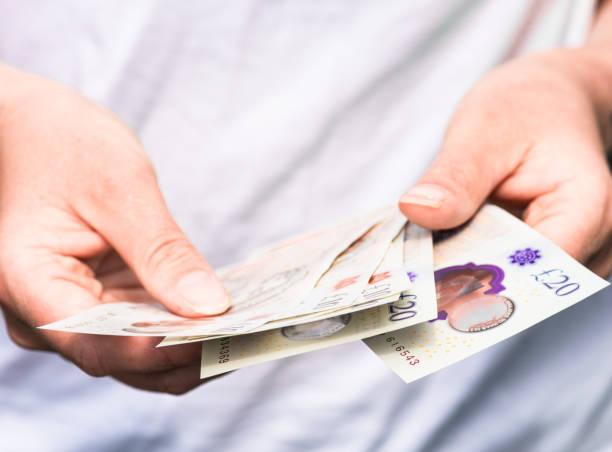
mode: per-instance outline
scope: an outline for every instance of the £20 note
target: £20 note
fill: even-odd
[[[393,370],[406,382],[411,382],[474,354],[535,324],[603,289],[608,283],[588,270],[551,242],[502,209],[487,204],[469,224],[439,240],[434,247],[435,277],[437,294],[438,314],[436,320],[367,339],[366,344]]]

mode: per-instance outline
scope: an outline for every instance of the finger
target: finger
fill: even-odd
[[[37,255],[33,262],[43,262],[37,265],[27,260],[15,261],[10,269],[3,275],[7,278],[4,282],[11,304],[12,313],[28,326],[40,326],[69,316],[101,303],[95,284],[88,284],[81,272],[69,270],[69,266],[57,262],[72,259],[62,256],[48,257]],[[74,334],[44,330],[38,330],[38,334],[46,341],[51,348],[76,364],[87,373],[94,376],[112,375],[116,373],[141,373],[156,372],[181,367],[198,362],[200,357],[200,348],[198,344],[189,344],[185,347],[163,348],[154,348],[159,338],[102,336]],[[37,278],[29,278],[33,268]]]
[[[202,258],[171,217],[160,192],[153,171],[149,168],[135,167],[130,171],[122,170],[115,174],[105,174],[106,179],[101,184],[104,190],[92,194],[87,203],[80,207],[83,215],[111,244],[134,271],[144,287],[170,310],[180,315],[190,317],[219,314],[229,309],[229,296],[207,262]]]
[[[595,255],[587,262],[587,266],[594,272],[603,278],[609,278],[612,274],[612,236],[611,239],[607,241]]]
[[[52,349],[45,340],[40,337],[31,327],[21,321],[7,309],[3,308],[2,309],[5,320],[8,335],[13,342],[20,347],[30,350],[49,351]]]
[[[130,386],[140,389],[155,392],[159,392],[177,395],[182,395],[199,386],[205,382],[199,378],[200,367],[199,363],[193,365],[170,370],[165,372],[161,372],[142,375],[143,374],[126,374],[116,375],[114,378]]]
[[[85,261],[95,272],[95,276],[102,284],[105,290],[112,289],[125,288],[129,289],[142,288],[142,285],[133,271],[127,265],[123,259],[113,250],[112,250],[96,262],[89,260]]]
[[[527,149],[527,145],[511,134],[505,134],[499,129],[490,127],[490,116],[480,109],[467,107],[459,108],[447,132],[441,151],[426,173],[416,185],[400,198],[400,209],[412,221],[424,227],[432,229],[443,229],[455,227],[465,222],[472,216],[498,184],[511,172]],[[486,110],[486,104],[481,109]]]
[[[106,274],[101,276],[97,276],[97,278],[102,284],[105,289],[110,289],[125,288],[129,289],[142,288],[142,286],[135,275],[132,270],[127,267],[116,272]]]
[[[126,337],[83,335],[54,332],[53,344],[58,344],[66,357],[77,364],[85,373],[96,377],[135,374],[145,375],[151,373],[165,372],[187,366],[199,364],[201,356],[201,344],[186,344],[180,347],[168,347],[154,348],[160,338],[142,337]]]
[[[97,255],[90,259],[85,260],[85,262],[95,273],[97,277],[104,276],[108,274],[112,274],[126,268],[126,265],[123,259],[118,255],[116,251],[109,247],[109,249],[105,253]]]
[[[538,198],[529,206],[524,216],[525,222],[558,245],[574,258],[582,262],[586,261],[590,255],[594,251],[595,239],[597,231],[590,219],[581,215],[580,210],[564,211],[563,200],[568,200],[572,195],[554,192]],[[576,214],[581,221],[576,221]]]
[[[122,301],[128,300],[131,302],[135,302],[152,303],[156,301],[142,288],[137,288],[127,289],[119,288],[117,289],[113,289],[105,290],[101,298],[102,302],[107,303],[121,302]]]
[[[182,367],[181,368],[166,372],[156,373],[146,375],[134,374],[128,374],[115,376],[114,378],[130,386],[140,389],[155,392],[161,392],[176,395],[181,395],[186,393],[193,389],[229,374],[233,372],[228,372],[203,379],[199,379],[200,364]]]
[[[610,189],[604,176],[598,178],[596,172],[584,177],[579,175],[559,185],[553,190],[540,196],[530,203],[524,215],[525,222],[550,239],[579,261],[585,262],[602,247],[609,236],[612,217],[608,196]]]

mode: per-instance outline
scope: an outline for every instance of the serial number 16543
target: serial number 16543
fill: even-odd
[[[390,336],[385,339],[392,351],[396,353],[404,359],[411,365],[416,365],[420,362],[418,358],[409,350],[403,345],[393,336]]]

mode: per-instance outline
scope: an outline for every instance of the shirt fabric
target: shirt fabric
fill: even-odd
[[[204,255],[216,266],[239,260],[255,247],[395,200],[425,170],[438,149],[446,125],[459,99],[490,68],[520,53],[581,42],[592,14],[593,1],[549,0],[446,0],[442,3],[422,0],[372,1],[224,0],[182,1],[58,0],[53,2],[0,0],[0,59],[9,64],[65,82],[112,109],[138,132],[158,171],[161,187],[175,217]],[[56,355],[20,350],[3,335],[0,341],[0,449],[8,451],[331,451],[604,451],[612,442],[612,361],[608,357],[612,341],[610,289],[502,343],[407,386],[360,342],[260,365],[232,373],[180,397],[136,391],[109,378],[92,379]]]

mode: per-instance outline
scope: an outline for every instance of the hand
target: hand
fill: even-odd
[[[400,199],[400,208],[412,221],[433,229],[443,229],[457,226],[469,219],[487,198],[521,214],[524,220],[602,276],[608,276],[612,270],[612,181],[603,150],[610,146],[612,101],[610,97],[611,72],[598,53],[586,50],[560,50],[513,61],[494,70],[477,84],[459,105],[449,125],[440,154],[420,182]]]
[[[138,388],[181,394],[199,384],[199,345],[154,349],[156,338],[91,336],[36,330],[37,326],[61,319],[105,301],[157,299],[171,311],[186,317],[216,315],[229,308],[229,297],[212,270],[185,237],[170,215],[158,187],[153,169],[140,144],[130,131],[107,111],[87,101],[71,90],[58,84],[0,66],[0,135],[0,298],[9,333],[14,342],[25,348],[56,351],[93,376],[111,376]]]

